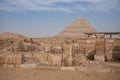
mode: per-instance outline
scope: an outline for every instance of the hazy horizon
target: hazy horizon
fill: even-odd
[[[57,35],[60,31],[64,29],[64,27],[68,25],[72,22],[77,19],[82,18],[86,19],[96,30],[98,32],[120,32],[120,1],[118,0],[34,0],[15,0],[17,1],[11,0],[1,0],[0,3],[0,34],[6,32],[11,32],[21,34],[26,36],[35,37],[51,37]]]

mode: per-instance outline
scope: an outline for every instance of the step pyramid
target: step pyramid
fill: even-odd
[[[84,33],[88,32],[86,33],[96,32],[96,30],[90,25],[91,24],[86,21],[88,20],[82,19],[78,19],[76,20],[69,25],[63,29],[64,30],[60,32],[56,37],[65,37],[66,38],[67,37],[76,38],[74,37],[79,38],[85,38],[88,36]]]

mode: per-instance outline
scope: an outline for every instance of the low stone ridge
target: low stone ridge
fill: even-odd
[[[96,32],[96,30],[91,26],[89,22],[86,21],[88,20],[82,19],[78,19],[76,20],[69,25],[63,29],[64,30],[60,32],[56,37],[71,37],[69,38],[74,37],[75,39],[75,37],[79,38],[77,37],[82,38],[86,38],[87,36],[87,35],[83,33],[90,32]]]
[[[9,32],[5,32],[5,33],[0,34],[0,38],[20,38],[18,39],[22,38],[25,38],[25,36],[18,34]]]

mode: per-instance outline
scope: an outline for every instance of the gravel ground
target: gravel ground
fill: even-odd
[[[102,73],[88,72],[72,71],[67,71],[53,70],[37,69],[30,69],[14,68],[0,68],[0,80],[120,80],[120,75],[119,71],[118,73]]]

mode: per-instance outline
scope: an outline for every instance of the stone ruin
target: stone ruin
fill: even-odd
[[[82,19],[77,19],[76,21],[71,24],[67,27],[61,32],[57,36],[49,38],[30,38],[18,35],[16,35],[13,33],[11,34],[15,36],[14,37],[10,37],[8,33],[7,34],[8,37],[4,37],[5,33],[0,35],[0,64],[12,64],[17,65],[22,64],[33,63],[43,65],[62,66],[78,66],[82,64],[84,64],[89,61],[108,62],[119,62],[120,60],[120,32],[96,32],[95,30],[86,20]],[[115,35],[117,35],[117,37],[111,37]],[[107,35],[110,37],[105,37]]]

